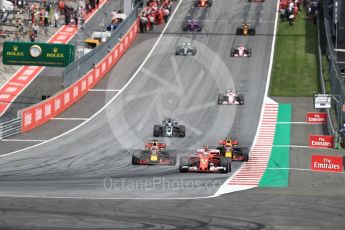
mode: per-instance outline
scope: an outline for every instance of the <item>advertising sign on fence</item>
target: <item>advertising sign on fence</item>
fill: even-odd
[[[309,138],[309,147],[314,148],[333,148],[333,136],[327,135],[310,135]]]
[[[13,42],[5,41],[3,47],[3,64],[8,65],[16,65],[39,66],[64,67],[68,65],[74,61],[74,46],[70,44],[61,44],[43,43],[21,42]]]
[[[343,156],[334,156],[316,155],[312,155],[311,164],[311,169],[317,171],[336,172],[342,172],[343,170]]]
[[[326,113],[318,112],[308,112],[306,115],[306,117],[307,121],[305,122],[316,124],[324,124],[326,123],[327,115]]]

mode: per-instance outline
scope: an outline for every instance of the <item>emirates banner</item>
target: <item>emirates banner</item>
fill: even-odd
[[[306,114],[306,121],[307,123],[320,124],[324,124],[326,123],[327,115],[326,113],[318,112],[310,112]]]
[[[309,140],[309,147],[314,148],[333,148],[333,136],[327,135],[310,135]]]
[[[312,155],[311,164],[311,169],[315,171],[337,172],[342,172],[343,170],[343,156],[334,156],[316,155]]]

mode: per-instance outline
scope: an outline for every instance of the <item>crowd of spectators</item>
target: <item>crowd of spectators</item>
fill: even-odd
[[[316,23],[316,17],[318,13],[318,10],[319,4],[317,0],[281,0],[279,6],[280,16],[281,20],[285,20],[289,22],[290,25],[293,25],[293,23],[296,18],[296,17],[301,10],[302,12],[302,6],[306,13],[306,18],[304,19],[311,20],[315,23]]]
[[[170,14],[171,8],[172,3],[171,0],[150,0],[144,8],[140,15],[139,14],[140,24],[140,31],[143,32],[153,29],[153,25],[158,25],[163,23],[164,22],[166,23]]]
[[[84,19],[83,16],[99,6],[100,0],[42,0],[38,1],[30,0],[6,0],[13,3],[14,7],[13,12],[7,11],[3,15],[7,16],[12,14],[16,16],[21,15],[22,19],[8,20],[6,25],[10,25],[19,28],[15,33],[14,40],[26,40],[22,35],[28,36],[28,39],[34,43],[39,35],[48,35],[51,26],[57,28],[63,25],[78,26],[79,23],[83,23]],[[2,34],[7,35],[12,38],[11,31],[2,30]]]

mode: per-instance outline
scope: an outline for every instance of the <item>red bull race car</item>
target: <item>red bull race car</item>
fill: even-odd
[[[226,139],[222,140],[219,141],[219,147],[217,148],[220,152],[220,155],[226,157],[226,158],[230,158],[234,161],[248,161],[249,157],[248,150],[247,148],[241,148],[238,146],[238,142],[237,140],[233,140],[229,137],[226,137]]]
[[[243,105],[244,103],[244,96],[237,93],[239,92],[235,89],[228,89],[223,93],[218,94],[218,104],[221,105]]]
[[[226,173],[231,172],[231,158],[227,158],[220,155],[220,150],[213,148],[215,149],[209,148],[207,145],[203,147],[205,148],[197,149],[195,154],[187,157],[181,157],[180,160],[179,171],[182,173],[193,172],[216,173]]]
[[[236,47],[232,48],[231,53],[231,57],[250,57],[251,55],[251,49],[250,49],[244,44],[238,44]]]
[[[166,149],[166,144],[158,141],[156,140],[152,140],[152,141],[145,143],[145,149],[143,150],[136,150],[133,152],[132,159],[132,164],[135,165],[168,165],[172,166],[176,164],[176,152],[172,151]]]
[[[213,2],[213,0],[195,0],[194,6],[197,7],[211,7]]]

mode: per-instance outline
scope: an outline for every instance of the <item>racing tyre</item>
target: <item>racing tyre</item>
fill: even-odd
[[[154,137],[160,137],[161,135],[161,129],[160,125],[154,125],[154,129],[153,134]]]
[[[240,94],[238,98],[240,106],[241,105],[245,104],[244,103],[244,95]]]
[[[251,35],[255,35],[255,30],[256,29],[252,28],[249,33]]]
[[[247,147],[243,147],[241,148],[241,152],[242,154],[244,159],[242,160],[247,161],[249,160],[249,149]]]
[[[170,166],[175,166],[176,164],[176,160],[177,158],[176,153],[169,153]]]
[[[179,136],[181,137],[185,137],[185,127],[186,126],[180,125],[179,130]]]
[[[187,173],[188,171],[188,169],[185,169],[181,167],[183,166],[187,166],[188,164],[188,157],[182,157],[180,158],[179,171],[181,173]]]
[[[134,152],[132,156],[132,165],[139,165],[138,161],[140,160],[140,157],[138,153]]]
[[[221,95],[218,95],[218,104],[221,105],[223,104],[223,101]]]
[[[233,47],[231,50],[231,57],[234,57],[235,53],[235,51]]]
[[[236,33],[236,35],[241,35],[242,33],[242,29],[241,28],[237,28]]]
[[[186,26],[183,26],[183,31],[186,31],[184,32],[188,31],[188,26],[184,25]]]
[[[248,153],[243,153],[244,162],[245,160],[247,162],[249,159]]]
[[[231,159],[229,158],[221,157],[220,160],[220,166],[226,168],[224,169],[223,169],[219,172],[222,173],[226,173],[231,172]]]
[[[195,55],[196,55],[197,50],[195,48],[192,52],[193,57]]]

